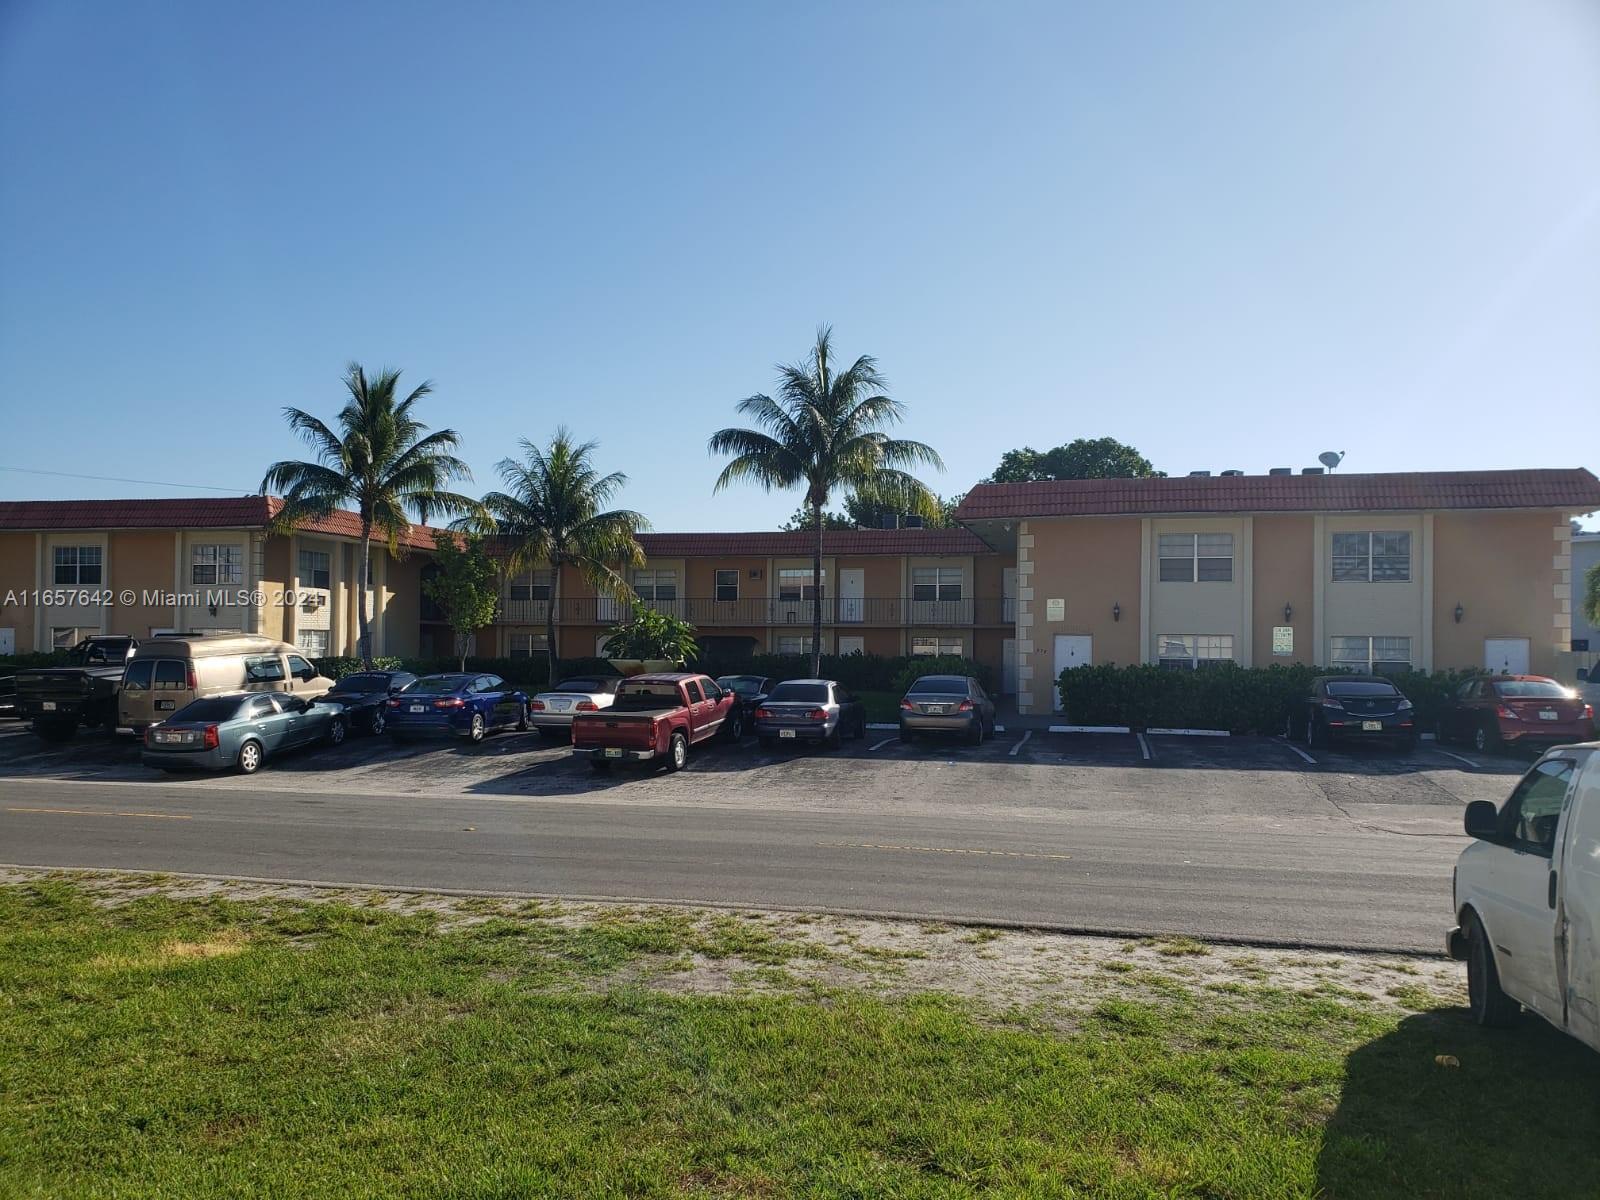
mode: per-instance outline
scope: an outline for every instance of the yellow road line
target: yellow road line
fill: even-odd
[[[1072,855],[980,849],[865,843],[833,842],[818,842],[818,847],[863,849],[888,851],[932,853],[1051,860],[1070,860]]]
[[[188,815],[110,810],[85,810],[62,808],[24,807],[8,806],[5,811],[15,813],[31,813],[122,817],[155,819],[188,820],[193,818]]]

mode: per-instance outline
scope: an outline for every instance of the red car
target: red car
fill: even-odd
[[[1545,746],[1594,740],[1594,710],[1572,689],[1547,677],[1506,675],[1479,678],[1463,684],[1440,717],[1440,740],[1468,743],[1482,753],[1513,745]]]
[[[719,738],[736,742],[743,736],[744,706],[738,695],[703,675],[682,673],[645,674],[624,680],[618,687],[612,707],[594,712],[577,712],[572,721],[572,755],[588,759],[596,770],[606,770],[614,763],[660,762],[673,772],[687,765],[690,747]]]

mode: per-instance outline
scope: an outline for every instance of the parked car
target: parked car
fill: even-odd
[[[736,693],[724,690],[708,676],[683,673],[639,675],[622,681],[611,707],[604,711],[575,713],[572,724],[573,755],[589,760],[596,770],[606,770],[615,762],[663,762],[669,771],[678,771],[687,765],[690,748],[720,737],[735,742],[744,734],[743,707]]]
[[[190,702],[164,721],[148,726],[144,732],[143,763],[165,770],[236,770],[243,774],[254,774],[267,759],[293,748],[319,742],[335,746],[342,744],[350,725],[341,704],[327,699],[309,700],[284,692],[251,692],[201,698]]]
[[[344,707],[351,729],[364,731],[376,735],[383,734],[387,724],[388,700],[419,678],[407,671],[364,671],[345,675],[335,682],[327,694],[329,698],[337,701]]]
[[[72,737],[80,725],[117,728],[118,700],[127,661],[140,643],[129,636],[94,636],[78,642],[68,654],[68,666],[53,668],[31,668],[19,670],[15,677],[16,715],[32,721],[33,732],[48,740],[64,740]]]
[[[16,685],[15,675],[11,676],[0,676],[0,718],[17,718],[21,716],[17,706]]]
[[[1290,714],[1286,735],[1291,739],[1302,738],[1310,749],[1341,741],[1385,742],[1406,753],[1416,745],[1415,711],[1412,704],[1391,681],[1381,676],[1339,675],[1314,678],[1308,695]]]
[[[547,740],[566,740],[569,736],[574,715],[579,712],[595,712],[611,707],[622,678],[618,677],[597,676],[589,675],[563,680],[555,689],[535,695],[529,703],[531,725]]]
[[[754,727],[755,711],[775,685],[775,681],[768,677],[752,675],[729,675],[716,678],[718,685],[725,690],[734,692],[742,703],[744,714],[744,724],[747,729]]]
[[[528,696],[507,684],[499,676],[488,674],[450,673],[418,677],[397,695],[388,698],[386,726],[391,736],[400,741],[426,736],[461,737],[474,744],[481,743],[491,731],[502,728],[528,729]]]
[[[1515,1022],[1523,1006],[1595,1049],[1600,1051],[1600,758],[1598,745],[1552,748],[1524,775],[1501,808],[1486,800],[1472,801],[1464,812],[1465,832],[1475,840],[1458,857],[1452,888],[1457,925],[1448,932],[1445,944],[1451,957],[1467,962],[1470,1010],[1479,1025],[1502,1026]]]
[[[775,685],[755,711],[755,730],[762,748],[771,748],[783,740],[819,742],[836,750],[845,738],[863,738],[866,730],[865,707],[841,684],[830,679],[789,680]]]
[[[902,742],[909,742],[922,735],[960,735],[973,745],[979,744],[994,731],[995,705],[976,678],[945,675],[929,675],[915,680],[899,704],[899,737]]]
[[[245,691],[285,692],[303,700],[319,697],[332,688],[334,680],[321,675],[297,647],[263,635],[211,634],[160,637],[141,643],[129,658],[117,699],[119,724],[140,733],[148,726],[167,719],[194,699]]]
[[[1534,676],[1492,676],[1466,682],[1459,687],[1441,716],[1439,733],[1441,740],[1468,743],[1482,753],[1514,745],[1535,745],[1543,748],[1556,744],[1587,741],[1594,737],[1593,709],[1574,690],[1552,679]]]

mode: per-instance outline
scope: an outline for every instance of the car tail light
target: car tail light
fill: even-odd
[[[1321,707],[1332,710],[1344,711],[1342,703],[1337,700],[1330,698],[1325,698],[1320,701]]]
[[[574,707],[574,711],[593,712],[600,710],[595,702],[588,700],[580,700]]]
[[[902,710],[914,712],[918,710],[915,703],[903,698],[899,705]]]
[[[543,701],[537,699],[533,699],[529,703],[530,710],[535,711],[543,711],[546,707]]]
[[[460,697],[456,697],[452,696],[443,698],[435,701],[433,706],[438,709],[454,709],[464,707],[466,702]]]
[[[396,709],[400,708],[402,704],[402,700],[397,697],[388,699],[386,703],[389,708]]]
[[[1519,720],[1518,714],[1507,706],[1502,705],[1497,707],[1496,714],[1500,719]]]
[[[825,709],[817,708],[809,711],[806,715],[808,720],[817,721],[825,721],[828,715]]]
[[[220,743],[219,736],[219,727],[215,724],[210,724],[205,727],[204,732],[204,745],[206,749],[214,749],[218,748]]]
[[[772,711],[764,707],[759,707],[754,714],[757,719],[771,719],[773,715]]]
[[[1397,711],[1403,711],[1411,709],[1415,706],[1407,699],[1402,698],[1397,705]]]
[[[1594,710],[1592,705],[1586,704],[1584,706],[1584,719],[1593,721],[1594,716]]]
[[[151,725],[144,730],[143,739],[146,745],[154,745],[153,734],[155,726]]]
[[[960,702],[957,707],[957,712],[963,712],[972,711],[974,707],[973,702],[969,699],[965,699]]]
[[[187,669],[186,681],[188,690],[192,692],[198,690],[196,673],[192,664],[190,664]]]

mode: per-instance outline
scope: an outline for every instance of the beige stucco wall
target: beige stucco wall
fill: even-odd
[[[1313,613],[1316,567],[1313,517],[1306,515],[1268,515],[1253,518],[1253,576],[1254,666],[1314,662]],[[1272,640],[1273,628],[1286,624],[1283,612],[1286,603],[1292,608],[1292,617],[1287,623],[1293,630],[1293,654],[1286,656],[1274,656]]]
[[[32,595],[35,589],[43,585],[37,578],[37,535],[31,532],[0,532],[0,628],[11,628],[16,653],[32,652],[36,645],[35,608]],[[7,593],[13,593],[8,603]]]
[[[1376,513],[1317,517],[1314,522],[1318,580],[1322,595],[1314,649],[1318,665],[1332,665],[1332,638],[1344,636],[1390,636],[1411,638],[1411,659],[1414,669],[1429,669],[1433,649],[1429,635],[1432,623],[1426,600],[1432,519],[1421,514]],[[1332,576],[1332,535],[1341,532],[1401,532],[1411,533],[1411,561],[1409,582],[1333,581]]]
[[[1158,640],[1165,635],[1218,635],[1232,637],[1234,660],[1244,665],[1252,664],[1252,520],[1248,518],[1163,518],[1148,522],[1149,615],[1144,653],[1147,662],[1158,658]],[[1159,548],[1162,535],[1229,534],[1233,536],[1233,568],[1231,581],[1161,582],[1159,567]]]
[[[1558,652],[1567,650],[1563,633],[1570,608],[1570,581],[1556,561],[1569,552],[1566,514],[1538,511],[1498,513],[1438,513],[1433,519],[1434,557],[1433,618],[1436,668],[1483,667],[1485,638],[1529,638],[1531,671],[1541,675],[1555,672]],[[1465,612],[1457,625],[1453,611],[1459,603]]]
[[[421,590],[421,570],[431,556],[413,552],[400,559],[389,559],[385,565],[384,582],[385,602],[380,653],[391,656],[413,656],[419,653]]]
[[[114,531],[109,536],[111,571],[109,582],[119,592],[133,590],[136,603],[126,606],[119,600],[108,622],[111,632],[126,633],[142,638],[149,637],[153,628],[173,628],[173,607],[145,601],[155,599],[149,593],[171,593],[173,589],[174,558],[177,536],[173,531]]]
[[[1141,522],[1136,518],[1083,518],[1058,520],[1030,520],[1019,526],[1019,605],[1018,628],[1019,702],[1035,712],[1048,712],[1052,705],[1054,637],[1059,634],[1084,634],[1093,638],[1093,662],[1127,664],[1140,662]],[[1063,619],[1054,623],[1048,619],[1048,599],[1064,599]],[[1120,620],[1113,620],[1113,605],[1120,605]]]

